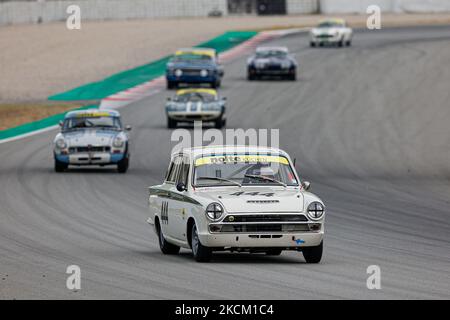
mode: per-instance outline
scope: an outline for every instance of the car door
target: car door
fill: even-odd
[[[179,240],[186,241],[186,226],[188,214],[189,207],[189,203],[188,199],[186,195],[186,191],[178,191],[176,187],[179,183],[183,183],[186,187],[188,185],[189,163],[188,158],[179,156],[181,157],[178,160],[179,169],[177,175],[176,182],[172,193],[173,213],[173,225],[172,223],[174,237],[175,237]]]

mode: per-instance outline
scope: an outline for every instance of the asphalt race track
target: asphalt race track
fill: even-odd
[[[297,168],[302,176],[312,182],[312,191],[324,200],[328,208],[324,257],[320,265],[307,265],[300,253],[288,252],[279,257],[259,255],[220,253],[210,264],[195,263],[188,250],[183,250],[179,256],[165,256],[160,253],[156,236],[147,224],[147,186],[160,183],[169,161],[171,131],[165,128],[164,102],[174,92],[163,92],[120,110],[125,123],[134,126],[131,135],[133,144],[130,170],[125,176],[108,169],[76,169],[60,174],[54,173],[51,144],[55,131],[0,145],[0,298],[35,298],[242,299],[310,299],[362,298],[373,299],[450,298],[450,27],[419,27],[374,31],[356,31],[352,48],[310,48],[305,35],[295,35],[276,40],[270,44],[288,45],[301,64],[298,81],[246,81],[245,56],[226,65],[222,94],[228,97],[228,128],[280,128],[280,147],[297,158]],[[81,267],[81,290],[73,292],[66,288],[66,267],[74,264]],[[366,289],[367,268],[370,264],[381,267],[381,290]]]

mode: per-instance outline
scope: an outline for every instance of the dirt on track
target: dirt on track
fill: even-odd
[[[124,21],[82,22],[82,30],[68,30],[63,22],[40,25],[14,25],[0,28],[0,68],[2,75],[0,79],[0,102],[37,101],[45,100],[48,96],[89,82],[96,81],[117,72],[144,64],[171,53],[178,47],[192,46],[230,29],[258,29],[312,26],[325,16],[309,15],[307,16],[286,16],[264,17],[248,16],[216,18],[132,20]],[[450,24],[450,14],[410,15],[386,15],[382,17],[383,26],[434,24]],[[366,16],[352,15],[345,17],[352,26],[365,26]]]

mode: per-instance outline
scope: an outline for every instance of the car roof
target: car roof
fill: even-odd
[[[192,158],[196,158],[203,155],[221,154],[236,153],[249,153],[272,154],[276,154],[285,156],[289,157],[287,153],[281,149],[270,147],[257,146],[233,145],[216,145],[214,146],[208,146],[198,147],[184,148],[172,154],[172,158],[180,154],[188,155]]]
[[[288,53],[288,48],[283,46],[260,46],[262,47],[257,47],[256,52],[273,51],[280,51]]]
[[[70,111],[65,115],[65,119],[69,118],[84,117],[120,117],[120,113],[118,111],[105,109],[86,109],[84,110],[78,110]]]
[[[319,21],[319,24],[325,23],[329,23],[344,24],[345,26],[345,20],[340,18],[334,18],[330,19],[323,19]]]
[[[198,47],[200,48],[186,48],[178,49],[175,53],[175,55],[190,54],[201,55],[205,55],[213,57],[217,56],[216,55],[216,50],[214,49],[206,48],[202,48]]]
[[[176,95],[181,95],[189,93],[204,93],[212,95],[217,96],[217,91],[213,89],[199,88],[190,88],[188,89],[184,89],[178,90],[176,91]]]

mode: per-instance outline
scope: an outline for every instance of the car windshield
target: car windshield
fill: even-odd
[[[116,130],[121,130],[121,125],[120,118],[112,116],[101,116],[97,117],[74,117],[66,119],[65,120],[62,127],[63,131],[69,130],[89,128],[104,128]]]
[[[243,155],[225,154],[226,155],[201,156],[195,160],[193,177],[194,181],[194,186],[198,187],[244,185],[271,185],[298,186],[298,182],[287,158],[279,155],[265,155],[257,154],[253,155],[247,154]]]
[[[188,53],[184,54],[176,55],[172,60],[173,62],[177,62],[198,61],[212,61],[212,57],[209,55],[201,54],[197,54]]]
[[[260,51],[256,53],[256,57],[259,58],[268,58],[273,57],[280,58],[284,58],[287,56],[287,52],[279,50],[269,50],[265,51]]]
[[[175,99],[176,100],[174,101],[187,103],[188,102],[212,102],[216,100],[216,96],[212,94],[207,93],[193,92],[189,92],[191,93],[186,93],[178,95]]]
[[[318,28],[336,28],[343,27],[343,25],[342,23],[334,22],[323,22],[318,25]]]

